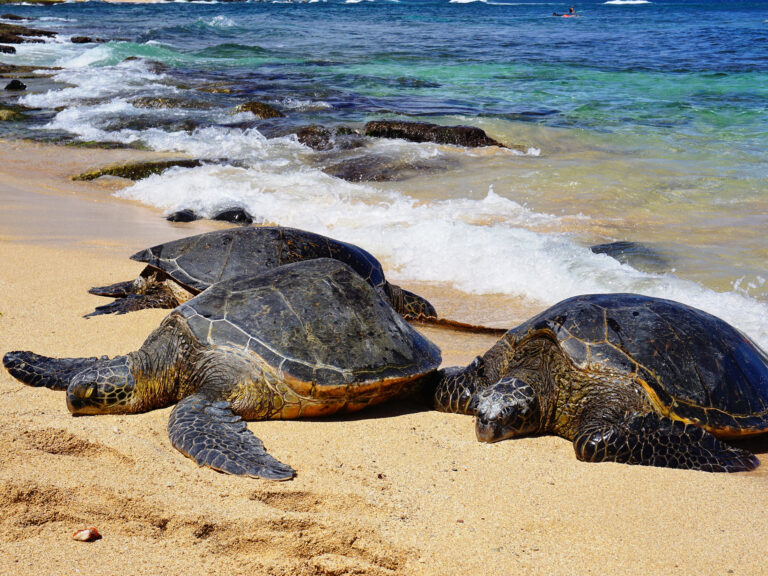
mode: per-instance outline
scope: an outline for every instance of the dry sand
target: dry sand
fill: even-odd
[[[476,442],[471,417],[416,411],[399,402],[341,419],[250,423],[251,430],[264,440],[270,452],[299,471],[295,480],[281,483],[236,478],[198,467],[170,446],[165,429],[170,408],[139,415],[72,418],[60,393],[23,386],[0,369],[0,574],[334,574],[395,575],[508,574],[764,574],[768,568],[768,464],[751,473],[730,475],[578,462],[568,441],[552,437],[529,438],[488,445]],[[116,317],[81,318],[103,300],[86,293],[89,287],[134,277],[142,268],[126,257],[144,246],[213,227],[209,222],[183,226],[166,223],[157,211],[111,199],[100,184],[72,183],[66,177],[93,165],[138,155],[134,152],[81,150],[0,141],[0,353],[22,348],[56,356],[115,355],[135,349],[166,314],[158,309]],[[489,347],[494,338],[462,335],[435,329],[424,331],[443,348],[446,364],[465,363]],[[91,544],[72,541],[72,532],[87,525],[96,525],[104,538]],[[450,300],[442,290],[427,286],[418,289],[436,300]],[[748,445],[768,461],[768,442],[757,440]]]

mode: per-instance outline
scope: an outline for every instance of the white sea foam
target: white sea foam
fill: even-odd
[[[235,204],[266,220],[319,232],[366,247],[384,261],[393,278],[448,283],[462,291],[474,294],[499,293],[524,297],[538,303],[551,304],[571,295],[596,292],[635,292],[678,300],[718,315],[747,333],[768,348],[768,306],[738,292],[719,293],[669,274],[646,274],[574,243],[568,235],[534,232],[530,228],[537,220],[555,217],[537,214],[491,191],[479,201],[469,198],[423,202],[397,192],[383,192],[369,186],[341,181],[311,168],[289,169],[264,163],[255,169],[209,166],[192,169],[174,169],[139,182],[119,194],[170,211],[188,207],[206,216]]]
[[[205,19],[203,18],[199,18],[198,21],[208,26],[215,28],[229,28],[235,26],[235,22],[231,18],[221,15],[219,15],[212,18]]]
[[[65,69],[54,75],[54,79],[67,84],[65,88],[34,94],[28,94],[21,99],[22,103],[30,107],[54,108],[96,98],[102,99],[134,96],[137,92],[153,90],[160,93],[173,93],[175,89],[162,83],[163,75],[154,73],[149,70],[146,63],[140,60],[121,63],[113,67],[93,67],[93,64],[108,60],[111,55],[111,47],[102,45],[80,53],[62,52],[56,65]],[[75,109],[74,114],[81,113],[83,109]],[[65,109],[60,115],[70,111]],[[64,128],[62,125],[55,128]]]
[[[605,4],[614,5],[631,5],[648,4],[652,3],[648,0],[609,0],[603,3]]]
[[[322,101],[304,100],[291,97],[286,97],[280,101],[281,106],[287,109],[299,111],[306,111],[328,109],[332,108],[332,105],[326,102]]]

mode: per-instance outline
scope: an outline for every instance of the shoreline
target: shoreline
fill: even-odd
[[[551,436],[513,440],[490,445],[476,442],[471,417],[416,410],[398,401],[343,418],[248,423],[272,453],[298,470],[297,478],[284,484],[238,478],[199,468],[171,447],[165,428],[170,408],[137,415],[72,418],[61,393],[27,387],[0,369],[0,437],[5,448],[0,456],[0,558],[0,574],[103,574],[212,573],[422,575],[513,573],[558,575],[579,574],[759,573],[766,562],[762,552],[768,529],[760,513],[768,504],[768,441],[749,444],[765,463],[752,473],[729,475],[576,461],[570,442]],[[3,143],[4,159],[0,172],[0,355],[15,348],[62,356],[121,354],[136,348],[165,315],[165,310],[146,310],[122,316],[81,317],[104,300],[86,293],[90,286],[133,278],[142,267],[127,257],[141,247],[221,226],[207,221],[180,226],[166,222],[157,210],[114,198],[96,183],[73,183],[68,177],[86,167],[149,153],[126,150],[88,150],[12,141]],[[422,330],[443,349],[445,364],[465,364],[492,344],[494,337],[465,335],[432,328]],[[93,524],[104,538],[89,545],[71,540],[74,530]],[[425,296],[441,298],[439,286]]]

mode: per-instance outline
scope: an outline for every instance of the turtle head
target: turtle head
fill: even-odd
[[[121,356],[102,361],[78,373],[71,381],[67,389],[67,406],[72,414],[79,415],[134,412],[135,396],[134,397],[135,381],[128,357]]]
[[[529,384],[517,378],[509,377],[483,389],[476,393],[475,398],[477,404],[476,433],[478,440],[485,442],[494,442],[539,431],[541,422],[541,415],[537,396]]]

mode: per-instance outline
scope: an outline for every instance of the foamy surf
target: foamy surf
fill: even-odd
[[[671,274],[647,274],[606,256],[595,254],[564,234],[535,232],[529,229],[554,216],[538,214],[491,191],[480,200],[461,199],[420,202],[404,194],[341,181],[314,169],[291,171],[205,166],[194,169],[176,169],[141,181],[117,195],[171,211],[188,207],[207,217],[224,207],[239,206],[265,221],[309,230],[361,245],[381,258],[394,279],[445,284],[474,295],[497,294],[521,297],[539,305],[548,305],[577,294],[607,292],[633,292],[681,301],[714,314],[735,325],[768,349],[768,306],[737,292],[719,293]]]

